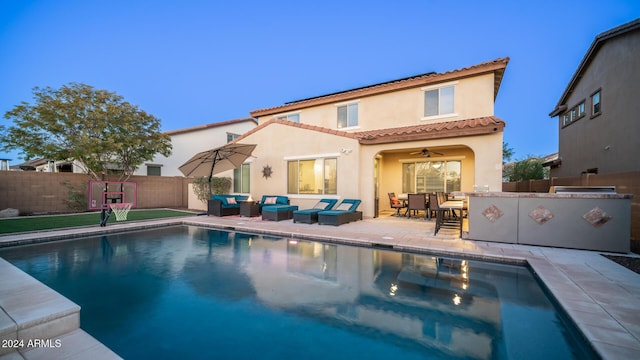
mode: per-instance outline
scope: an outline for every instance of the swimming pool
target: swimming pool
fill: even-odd
[[[582,359],[596,358],[571,325],[555,308],[529,270],[525,267],[256,235],[185,226],[177,226],[152,230],[5,249],[0,250],[2,257],[80,305],[82,328],[126,359],[199,358],[324,359],[328,358],[409,359],[505,359],[509,358]]]

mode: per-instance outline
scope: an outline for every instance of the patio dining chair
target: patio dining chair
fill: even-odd
[[[450,210],[439,207],[441,203],[437,194],[429,194],[429,212],[435,212],[436,217],[436,221],[434,229],[434,237],[442,227],[445,227],[459,229],[461,234],[462,228],[462,219],[457,217],[447,217],[443,216]]]
[[[424,218],[427,219],[427,199],[425,193],[418,194],[408,194],[408,199],[407,216],[411,218],[412,211],[414,215],[417,215],[420,211],[424,211]]]
[[[438,197],[437,194],[431,193],[429,193],[428,198],[429,198],[428,205],[428,211],[427,209],[429,219],[433,218],[437,218],[438,214],[438,212],[445,212],[446,210],[440,208],[439,206],[440,202]]]
[[[395,193],[396,192],[389,192],[388,194],[390,202],[390,207],[393,209],[397,209],[396,215],[394,216],[400,216],[400,210],[403,209],[407,208],[407,201],[405,200],[399,200]]]

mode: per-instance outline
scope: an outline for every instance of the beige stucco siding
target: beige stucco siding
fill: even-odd
[[[495,76],[491,73],[471,78],[467,78],[442,84],[453,84],[455,88],[454,102],[455,116],[424,118],[424,91],[419,87],[328,104],[287,112],[282,114],[299,113],[301,123],[333,129],[337,129],[337,106],[343,104],[358,103],[358,127],[352,130],[359,131],[408,126],[431,121],[437,122],[457,120],[494,115],[493,89]],[[274,117],[270,115],[259,119],[260,124]]]
[[[146,175],[147,171],[145,164],[154,164],[161,165],[161,176],[184,176],[179,170],[179,167],[196,153],[222,146],[227,143],[227,133],[241,135],[257,126],[255,122],[251,121],[243,121],[235,123],[201,129],[194,129],[194,131],[189,131],[171,135],[172,153],[169,157],[157,154],[152,161],[147,162],[139,167],[134,174],[137,175]]]
[[[264,195],[288,195],[292,205],[297,205],[301,208],[312,207],[320,199],[325,197],[341,199],[346,198],[358,198],[358,183],[360,176],[360,172],[358,164],[359,150],[357,140],[341,136],[337,136],[323,132],[305,129],[274,123],[244,138],[239,142],[258,144],[253,153],[254,157],[251,161],[251,196],[258,201]],[[295,159],[313,159],[323,157],[337,157],[337,195],[300,195],[287,193],[287,161]],[[269,179],[264,177],[262,171],[265,166],[270,166],[272,170],[272,175]],[[351,148],[352,152],[346,155],[340,151]]]

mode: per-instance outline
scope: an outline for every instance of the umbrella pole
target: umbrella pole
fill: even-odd
[[[211,198],[212,192],[212,187],[211,180],[212,182],[213,173],[217,159],[219,155],[219,150],[216,150],[214,157],[213,162],[208,180],[209,192],[209,198]]]

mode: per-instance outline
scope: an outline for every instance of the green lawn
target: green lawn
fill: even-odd
[[[61,215],[43,216],[29,216],[0,219],[0,234],[16,233],[21,232],[56,229],[81,226],[100,225],[101,213],[99,212]],[[136,221],[163,218],[189,216],[194,216],[196,213],[167,209],[153,209],[149,210],[133,210],[129,212],[126,221]],[[115,222],[115,214],[112,213],[107,224]]]

